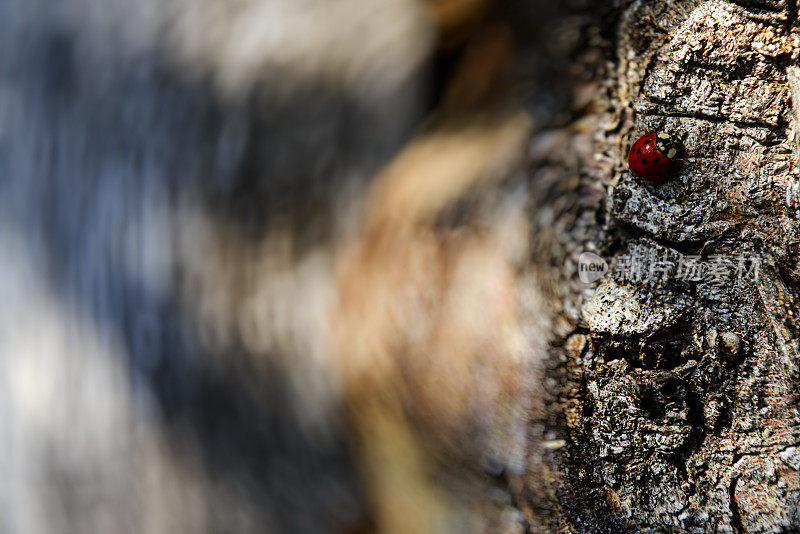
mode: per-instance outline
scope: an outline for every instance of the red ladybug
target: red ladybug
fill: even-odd
[[[661,179],[667,171],[671,161],[677,155],[677,145],[668,134],[661,132],[650,132],[638,139],[630,149],[628,160],[630,170],[636,176],[644,180],[657,181]]]

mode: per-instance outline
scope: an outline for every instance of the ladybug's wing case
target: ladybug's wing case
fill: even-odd
[[[632,146],[629,153],[629,164],[631,164],[643,155],[655,149],[656,143],[656,133],[649,133],[638,139]]]
[[[641,156],[638,161],[637,169],[641,177],[650,180],[656,180],[662,177],[668,169],[669,161],[666,157],[657,150],[652,150],[654,151]]]
[[[647,134],[637,140],[631,147],[629,153],[629,158],[628,160],[629,166],[634,173],[637,174],[638,163],[643,155],[645,155],[653,149],[655,145],[654,140],[654,136],[651,134]]]
[[[656,148],[657,140],[655,133],[648,133],[643,136],[636,141],[632,147],[632,151],[635,151],[637,155],[651,151]]]
[[[633,144],[629,153],[629,166],[633,174],[641,178],[649,180],[656,180],[662,177],[669,165],[669,159],[657,149],[657,135],[654,131],[643,136]]]

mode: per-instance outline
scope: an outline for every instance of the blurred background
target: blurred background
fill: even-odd
[[[532,139],[569,124],[573,113],[590,100],[601,59],[594,22],[604,6],[586,1],[392,0],[0,0],[0,533],[403,532],[526,532],[545,528],[549,498],[530,442],[547,434],[532,423],[543,408],[540,365],[546,351],[549,294],[542,282],[540,232],[531,215],[545,196],[529,181]]]

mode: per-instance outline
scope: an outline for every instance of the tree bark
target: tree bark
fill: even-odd
[[[668,1],[623,3],[597,34],[606,37],[607,68],[591,106],[564,130],[534,138],[533,186],[564,181],[571,185],[550,186],[544,203],[562,198],[549,241],[557,244],[552,265],[571,276],[556,283],[559,309],[552,345],[550,420],[559,420],[566,445],[546,453],[555,467],[552,479],[558,500],[558,524],[567,532],[793,532],[800,528],[800,415],[797,408],[798,374],[798,181],[798,58],[797,7],[794,1],[730,2],[718,0],[675,2]],[[684,149],[661,184],[639,181],[626,169],[627,149],[641,134],[656,130],[668,132]],[[582,284],[576,274],[580,253],[594,251],[612,264],[609,273],[597,283]]]

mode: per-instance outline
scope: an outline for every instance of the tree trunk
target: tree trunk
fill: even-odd
[[[533,184],[569,181],[566,209],[556,212],[552,242],[558,243],[552,266],[567,272],[556,285],[561,305],[552,343],[550,418],[558,420],[566,443],[545,455],[552,460],[560,526],[570,532],[794,532],[800,528],[800,415],[798,411],[798,259],[798,119],[799,93],[797,7],[793,1],[668,1],[623,3],[601,31],[609,51],[605,74],[591,105],[568,129],[534,138]],[[648,131],[665,131],[684,147],[661,183],[636,180],[627,169],[627,148]],[[587,285],[578,280],[579,257],[583,252],[594,252],[610,262],[608,275]],[[559,195],[551,186],[546,204]]]

